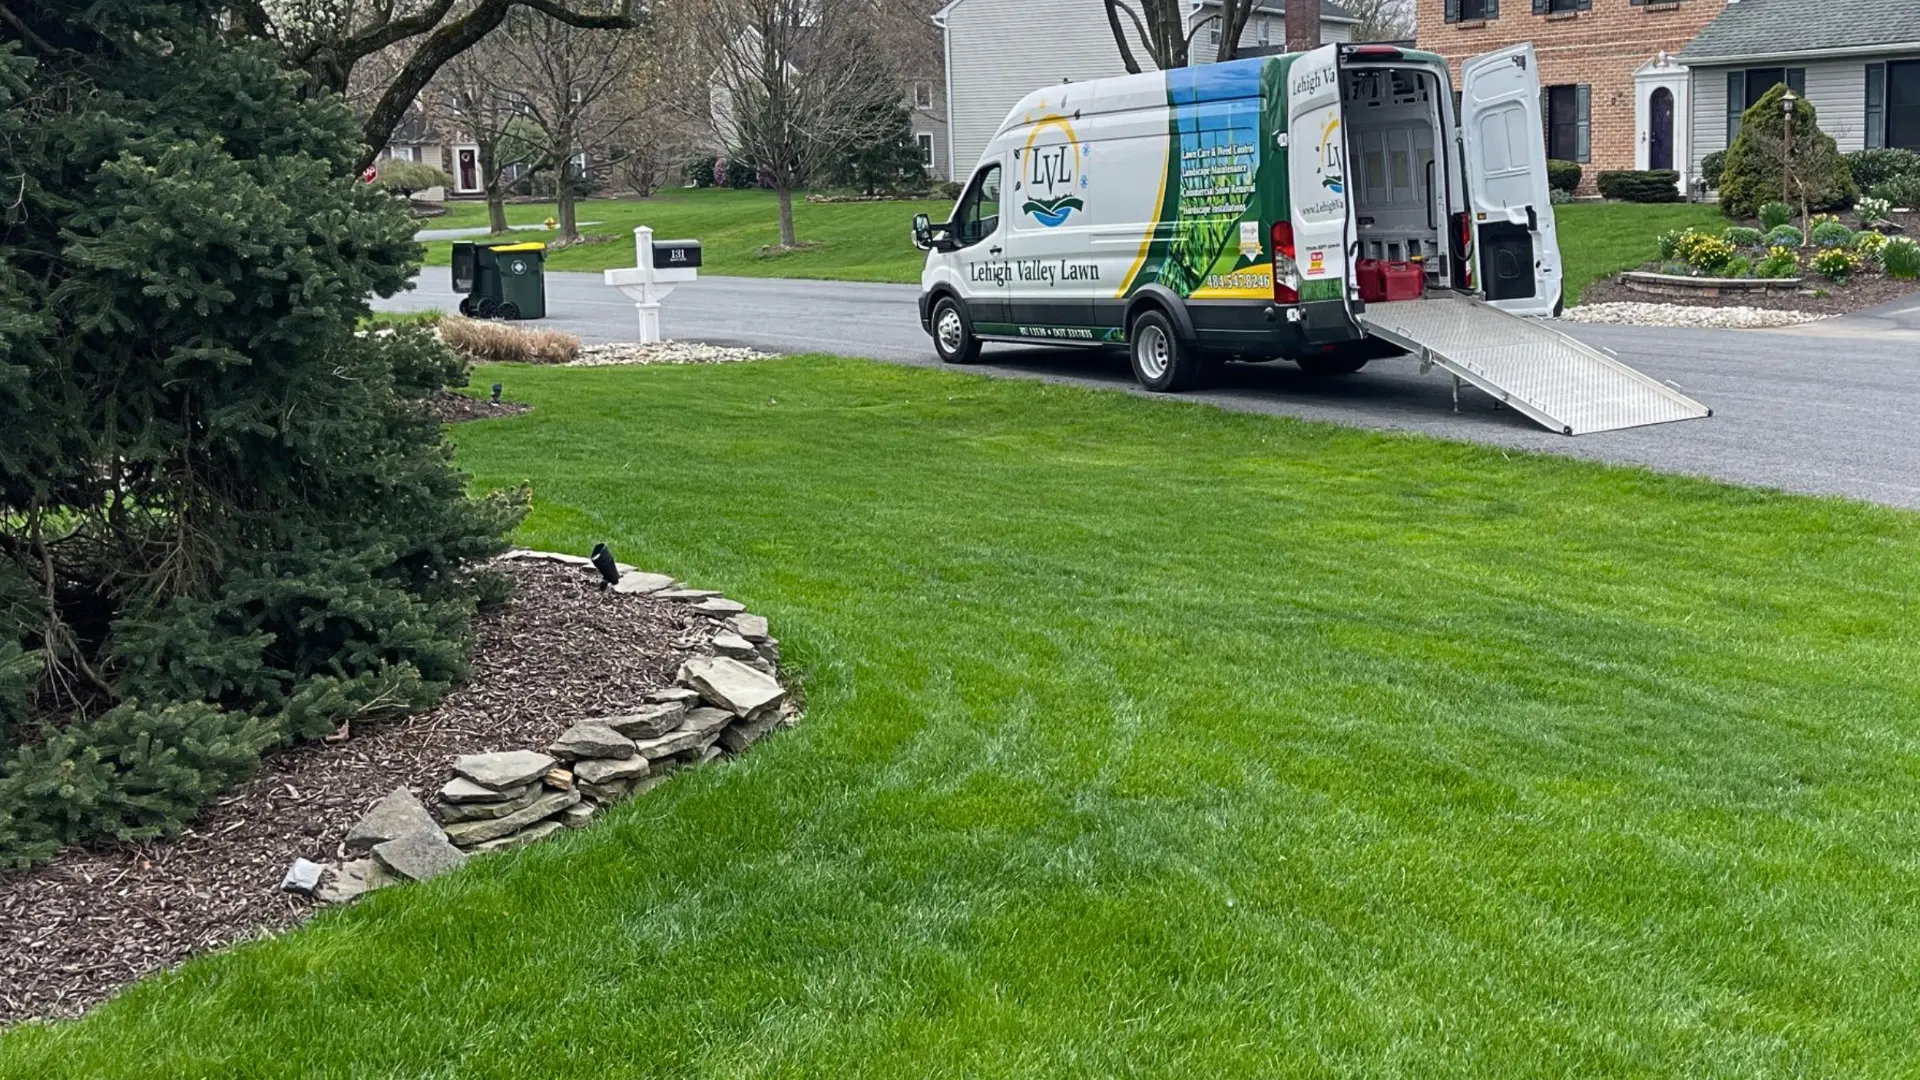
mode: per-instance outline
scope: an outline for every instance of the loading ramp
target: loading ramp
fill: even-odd
[[[1466,294],[1445,293],[1420,299],[1369,304],[1356,318],[1369,333],[1406,349],[1426,366],[1436,366],[1480,389],[1551,430],[1573,435],[1707,417],[1712,411],[1686,395],[1537,320],[1510,314]]]

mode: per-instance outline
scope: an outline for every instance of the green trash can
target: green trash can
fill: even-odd
[[[460,306],[461,314],[473,317],[515,320],[545,318],[544,273],[545,244],[536,242],[475,246],[471,290]]]

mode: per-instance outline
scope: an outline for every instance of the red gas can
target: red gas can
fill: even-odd
[[[1360,298],[1365,302],[1374,303],[1416,299],[1424,295],[1424,268],[1420,262],[1364,259],[1354,264]]]

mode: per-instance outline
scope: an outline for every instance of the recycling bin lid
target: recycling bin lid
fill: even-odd
[[[541,242],[522,242],[518,243],[499,245],[490,245],[488,249],[497,252],[530,251],[545,251],[546,245]]]

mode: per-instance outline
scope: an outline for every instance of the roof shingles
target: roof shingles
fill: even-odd
[[[1811,51],[1856,49],[1920,42],[1920,0],[1828,0],[1812,5],[1803,0],[1733,0],[1680,52],[1682,61],[1775,55]]]

